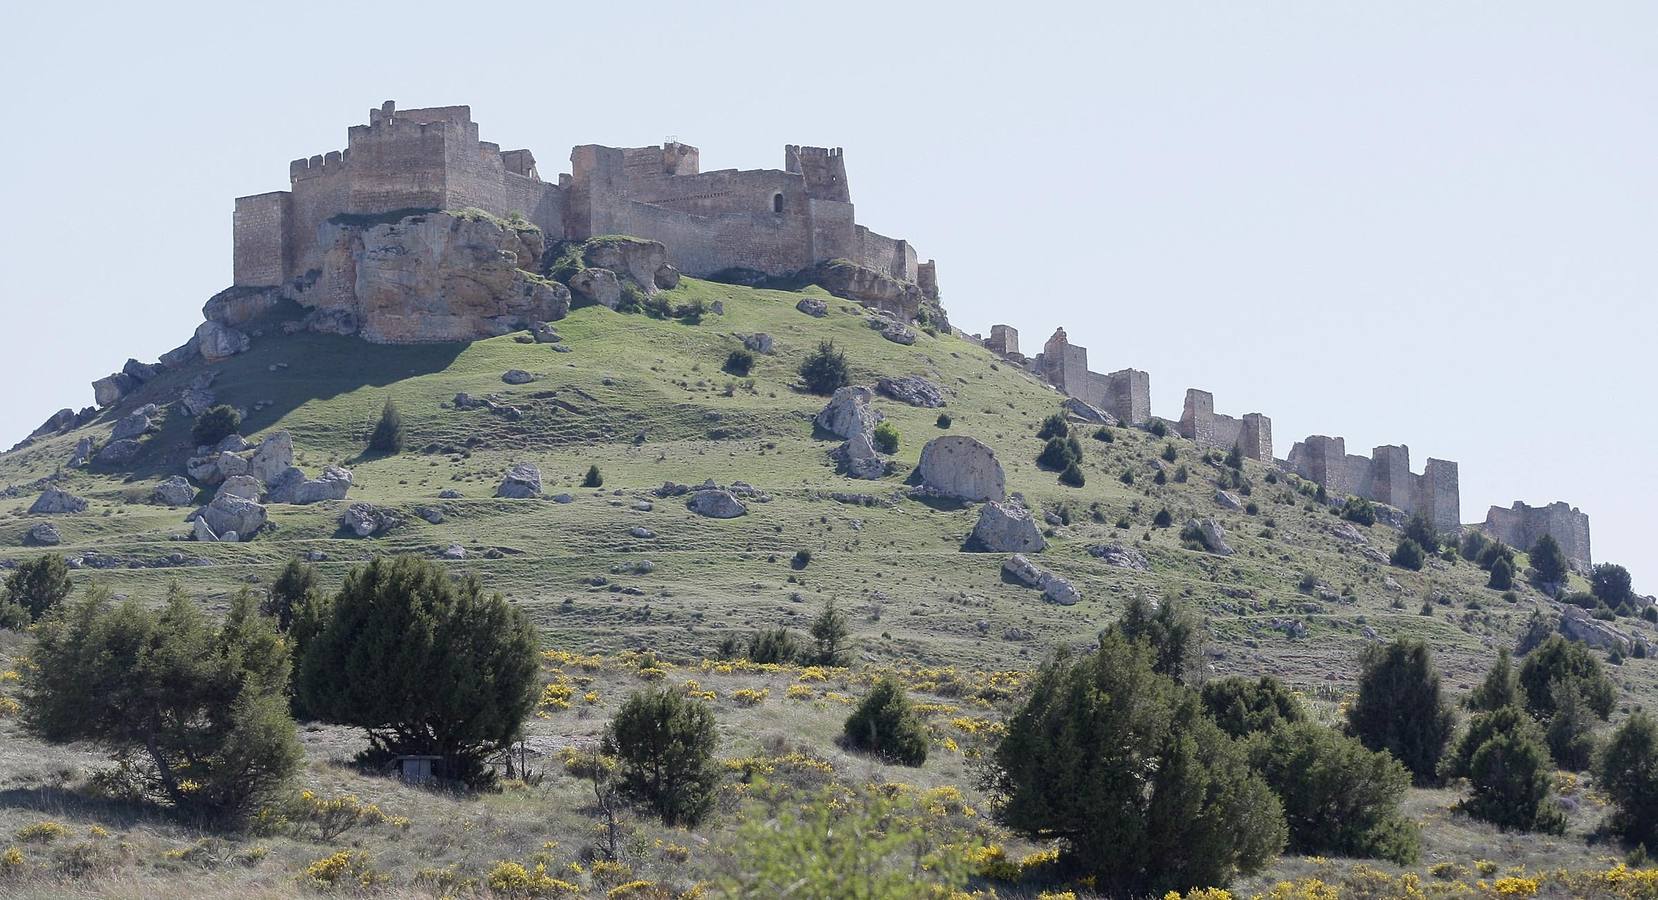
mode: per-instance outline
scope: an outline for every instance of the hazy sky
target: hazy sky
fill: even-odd
[[[381,4],[275,4],[16,4],[0,16],[0,80],[7,90],[7,138],[0,141],[0,385],[0,441],[14,442],[59,407],[91,403],[89,383],[133,356],[148,360],[186,340],[207,297],[229,284],[232,198],[287,187],[288,160],[345,147],[346,129],[386,98],[409,107],[470,103],[484,139],[535,151],[543,177],[557,177],[576,142],[640,147],[673,136],[701,147],[704,169],[781,167],[784,143],[843,146],[859,220],[936,258],[951,319],[971,332],[1005,320],[1034,348],[1062,324],[1100,372],[1131,366],[1151,372],[1154,413],[1177,418],[1186,387],[1212,389],[1220,412],[1269,414],[1279,455],[1310,432],[1346,436],[1350,449],[1405,442],[1418,472],[1429,454],[1460,462],[1463,521],[1481,521],[1490,503],[1569,501],[1591,515],[1596,559],[1625,562],[1646,591],[1655,586],[1651,517],[1658,504],[1653,388],[1658,320],[1658,5],[1649,2],[1121,3],[915,4],[651,3]]]

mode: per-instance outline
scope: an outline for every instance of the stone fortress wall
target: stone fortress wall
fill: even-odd
[[[1412,473],[1408,446],[1390,444],[1374,448],[1370,457],[1347,453],[1344,438],[1315,435],[1293,444],[1287,460],[1274,457],[1271,418],[1257,412],[1235,417],[1215,412],[1213,394],[1193,387],[1187,390],[1180,420],[1172,425],[1178,433],[1204,448],[1229,450],[1236,446],[1243,456],[1270,464],[1322,486],[1330,497],[1338,499],[1351,495],[1396,507],[1408,514],[1422,513],[1442,532],[1461,530],[1459,468],[1456,462],[1429,457],[1421,474]],[[1128,425],[1142,426],[1151,422],[1149,373],[1127,368],[1107,375],[1090,371],[1086,348],[1071,343],[1063,327],[1056,330],[1034,358],[1020,352],[1018,329],[1006,324],[994,324],[988,336],[967,335],[1006,360],[1029,370],[1064,394],[1104,410]],[[1517,501],[1511,510],[1492,506],[1485,523],[1476,527],[1524,552],[1544,533],[1553,535],[1579,571],[1591,567],[1588,516],[1562,502],[1535,509]]]
[[[291,162],[289,190],[237,198],[234,215],[234,283],[238,286],[276,286],[320,269],[322,225],[339,216],[373,217],[396,213],[473,207],[504,218],[518,213],[537,225],[549,240],[581,240],[600,235],[625,234],[663,242],[673,263],[689,275],[705,276],[729,269],[753,269],[769,275],[787,275],[828,259],[845,259],[918,286],[929,300],[938,298],[936,264],[921,259],[909,242],[879,234],[856,222],[841,149],[787,145],[782,170],[701,170],[699,149],[673,140],[658,147],[630,148],[578,145],[571,152],[571,172],[544,182],[530,150],[501,150],[498,144],[481,141],[467,105],[401,110],[391,100],[370,112],[368,124],[349,128],[347,149]]]

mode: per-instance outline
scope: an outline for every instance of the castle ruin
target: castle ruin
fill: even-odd
[[[1329,495],[1336,497],[1355,496],[1396,507],[1408,514],[1421,514],[1441,532],[1457,532],[1460,528],[1460,497],[1458,464],[1451,461],[1429,458],[1421,475],[1412,473],[1408,446],[1386,445],[1374,448],[1372,457],[1348,454],[1344,438],[1315,435],[1293,445],[1284,468],[1323,487]]]
[[[498,144],[482,141],[467,105],[401,110],[389,101],[370,112],[368,124],[349,128],[347,148],[290,163],[290,189],[237,198],[234,215],[234,284],[246,287],[278,286],[321,268],[321,228],[331,220],[472,208],[503,218],[520,215],[541,229],[548,242],[618,234],[660,241],[679,270],[697,277],[741,269],[782,277],[827,260],[844,259],[917,287],[930,300],[938,297],[936,266],[905,240],[886,237],[856,223],[841,149],[789,145],[782,170],[701,170],[698,148],[671,140],[658,147],[631,148],[579,145],[571,153],[571,173],[544,181],[530,150],[501,150]]]
[[[1590,545],[1589,516],[1559,500],[1542,507],[1533,507],[1516,500],[1509,509],[1493,505],[1489,509],[1482,529],[1490,536],[1522,551],[1528,551],[1544,533],[1553,537],[1574,569],[1585,574],[1593,566]]]
[[[1102,409],[1122,422],[1136,426],[1148,424],[1151,416],[1149,374],[1135,369],[1125,369],[1106,374],[1089,371],[1087,348],[1070,343],[1064,328],[1060,327],[1047,339],[1042,353],[1024,363],[1034,372],[1065,394]],[[1018,333],[1004,324],[992,328],[993,340],[1001,328],[1004,345],[1010,334],[1016,347]],[[1013,354],[1003,353],[1011,361],[1017,350]]]

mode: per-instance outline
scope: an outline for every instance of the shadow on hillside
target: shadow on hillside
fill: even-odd
[[[127,828],[140,824],[166,820],[157,808],[142,804],[105,798],[62,787],[43,786],[32,788],[11,788],[0,791],[0,809],[28,810],[52,816],[92,820],[101,824]]]

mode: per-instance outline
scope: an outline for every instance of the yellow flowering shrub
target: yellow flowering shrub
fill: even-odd
[[[581,890],[579,885],[550,876],[544,864],[536,864],[532,870],[514,861],[498,861],[486,876],[485,881],[489,888],[497,894],[516,897],[538,897],[580,894]]]
[[[1540,884],[1537,879],[1509,876],[1496,880],[1492,886],[1498,897],[1533,897],[1539,892]]]
[[[769,689],[763,688],[759,689],[743,688],[732,692],[731,697],[740,705],[746,707],[753,707],[764,701],[769,694]]]
[[[829,680],[830,675],[829,671],[826,667],[818,666],[808,666],[803,668],[798,676],[797,680],[801,682],[825,682]]]
[[[409,819],[387,816],[376,804],[363,802],[353,794],[326,798],[306,789],[300,795],[295,818],[314,826],[323,841],[329,842],[355,827],[384,824],[400,828],[409,828]]]
[[[671,900],[672,893],[654,882],[643,880],[633,880],[613,887],[606,894],[606,900]]]
[[[72,832],[70,828],[58,822],[48,820],[44,820],[23,827],[16,832],[14,836],[19,842],[30,843],[49,843],[58,839],[70,836]]]
[[[17,715],[21,710],[21,706],[15,699],[8,697],[0,697],[0,717],[9,717]]]
[[[313,862],[306,867],[303,878],[314,887],[324,891],[349,886],[372,887],[390,880],[388,876],[373,869],[367,854],[361,851],[341,850]]]
[[[790,684],[786,690],[785,695],[785,699],[796,700],[811,700],[815,695],[813,689],[802,684]]]
[[[633,876],[632,869],[624,863],[608,860],[594,860],[589,867],[589,874],[595,882],[603,884],[618,884],[631,880]]]
[[[22,852],[15,847],[8,847],[0,856],[0,875],[10,875],[20,872],[23,868],[26,861]]]
[[[991,880],[1011,883],[1017,881],[1020,875],[1019,864],[1008,857],[1004,848],[999,844],[989,844],[970,853],[968,860],[973,872],[980,877]]]
[[[555,680],[545,685],[538,702],[538,708],[542,710],[563,710],[569,708],[574,689],[567,677],[561,673],[555,676]]]
[[[20,673],[15,670],[7,670],[0,673],[0,684],[5,684],[16,683],[20,681]]]

